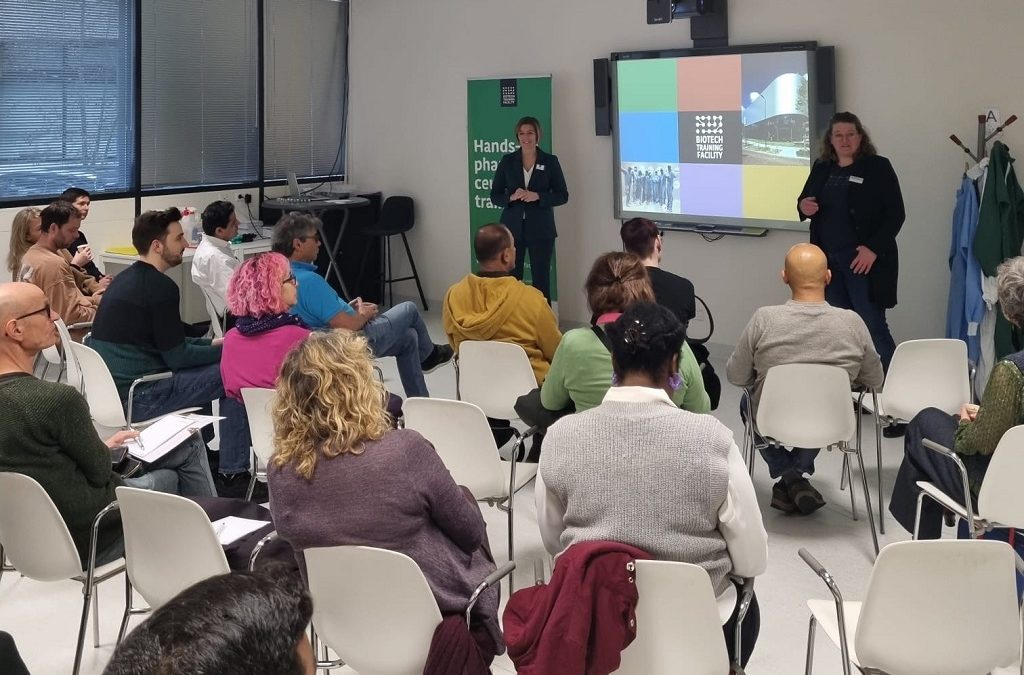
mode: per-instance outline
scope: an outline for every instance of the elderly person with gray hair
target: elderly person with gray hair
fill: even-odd
[[[951,498],[963,503],[961,475],[952,460],[922,446],[925,438],[954,450],[966,466],[973,496],[975,500],[990,459],[1002,435],[1011,427],[1024,423],[1024,350],[1004,357],[994,368],[984,392],[980,406],[965,402],[958,415],[951,415],[931,407],[918,413],[908,425],[905,440],[905,456],[896,479],[890,504],[890,512],[905,529],[913,533],[918,492],[917,481],[932,482]],[[1013,326],[1024,329],[1024,256],[1005,260],[997,269],[998,302],[1004,315]],[[933,500],[925,500],[922,506],[918,535],[920,539],[937,539],[941,535],[942,509]]]

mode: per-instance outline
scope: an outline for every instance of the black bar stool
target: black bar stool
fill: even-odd
[[[418,275],[414,260],[405,234],[412,229],[415,222],[414,205],[413,198],[406,196],[390,196],[383,202],[379,218],[375,224],[362,230],[361,234],[369,239],[361,265],[358,278],[362,281],[366,262],[369,255],[373,238],[383,238],[383,245],[382,255],[384,262],[380,276],[380,298],[383,303],[385,296],[385,284],[388,292],[388,305],[393,307],[393,283],[414,279],[425,312],[429,309]],[[412,270],[412,276],[393,277],[391,258],[390,238],[395,235],[400,235]]]

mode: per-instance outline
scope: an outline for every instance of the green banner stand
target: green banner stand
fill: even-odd
[[[551,76],[546,76],[478,79],[468,80],[467,94],[468,108],[467,114],[469,201],[469,253],[472,271],[477,272],[477,265],[473,251],[473,241],[478,229],[486,224],[499,222],[501,209],[491,203],[489,195],[495,171],[502,156],[518,149],[514,126],[521,117],[534,116],[541,122],[543,134],[539,147],[552,153],[551,104]],[[556,255],[552,255],[551,292],[553,301],[557,299]],[[530,284],[531,276],[530,262],[528,256],[524,272],[524,281]]]

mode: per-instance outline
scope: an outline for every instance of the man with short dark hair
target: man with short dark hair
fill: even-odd
[[[95,318],[90,346],[100,353],[109,368],[122,399],[126,404],[130,385],[135,379],[149,374],[172,371],[173,377],[140,385],[136,388],[133,403],[133,414],[136,419],[146,419],[196,405],[209,415],[213,399],[225,400],[219,365],[222,339],[186,337],[179,312],[180,290],[164,272],[180,264],[187,245],[181,225],[181,212],[173,207],[164,211],[148,211],[139,216],[132,231],[132,242],[142,258],[115,277]],[[219,472],[216,478],[220,496],[243,496],[248,485],[250,439],[246,417],[229,404],[221,409],[225,417],[220,424]]]
[[[113,473],[109,451],[137,434],[133,431],[119,431],[105,441],[100,439],[92,423],[88,404],[81,394],[67,385],[34,379],[31,374],[36,355],[57,342],[53,313],[40,289],[27,283],[0,283],[0,471],[24,474],[39,482],[52,500],[67,525],[83,565],[87,562],[92,524],[96,514],[115,499],[114,489],[120,484],[192,496],[212,496],[214,488],[203,442],[196,435],[148,466],[142,474],[126,480]],[[123,555],[123,540],[118,518],[108,516],[100,526],[96,563],[107,563]]]
[[[283,216],[274,227],[273,250],[288,257],[299,287],[298,302],[290,311],[301,317],[305,324],[312,329],[339,328],[355,331],[362,331],[376,357],[395,356],[401,381],[407,396],[429,397],[424,375],[451,360],[454,352],[450,346],[433,343],[417,307],[411,302],[403,302],[380,314],[375,304],[364,302],[359,298],[346,303],[317,272],[314,264],[320,247],[318,218],[309,214],[294,212]]]
[[[76,260],[74,264],[90,276],[104,288],[108,285],[112,277],[103,275],[93,260],[93,254],[84,233],[80,228],[75,241],[66,248]],[[61,194],[60,199],[71,203],[78,211],[83,222],[88,218],[91,202],[91,194],[83,188],[69,187]]]
[[[79,212],[68,202],[58,200],[52,203],[41,211],[41,234],[39,240],[23,255],[19,279],[37,286],[44,292],[52,308],[67,325],[93,321],[102,294],[96,293],[87,297],[78,286],[71,265],[62,253],[77,237],[81,220]],[[82,332],[76,332],[73,337],[80,338]]]
[[[221,317],[225,316],[228,281],[240,263],[230,252],[230,242],[238,233],[239,224],[234,207],[230,202],[221,200],[212,202],[201,214],[203,231],[202,239],[193,256],[191,270],[192,279],[210,298],[216,312]]]
[[[491,340],[514,343],[523,347],[529,357],[538,386],[542,383],[561,339],[556,317],[541,292],[515,278],[512,273],[515,266],[516,250],[512,234],[505,225],[495,223],[480,227],[474,239],[475,254],[479,267],[478,273],[468,275],[451,287],[446,294],[443,309],[443,323],[450,343],[456,350],[463,340]]]

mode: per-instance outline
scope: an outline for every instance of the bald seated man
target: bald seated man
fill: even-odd
[[[49,495],[67,525],[84,566],[87,562],[92,523],[97,513],[115,499],[114,488],[125,485],[197,497],[212,497],[215,492],[203,442],[197,434],[129,479],[122,479],[112,469],[110,451],[137,433],[120,431],[104,441],[97,435],[86,400],[77,390],[63,384],[38,380],[30,374],[38,352],[54,345],[58,338],[54,322],[57,318],[42,290],[30,283],[0,283],[0,471],[24,474],[39,482]],[[118,517],[105,517],[100,527],[96,563],[103,564],[123,556],[124,544]]]
[[[781,279],[790,288],[791,299],[782,305],[766,306],[756,311],[744,330],[726,366],[727,380],[739,387],[753,386],[753,400],[748,402],[745,396],[741,403],[741,416],[756,415],[761,389],[768,370],[773,366],[792,363],[806,363],[839,366],[848,372],[852,386],[879,387],[883,381],[883,368],[865,323],[855,311],[831,307],[825,300],[825,289],[832,277],[823,250],[812,244],[797,244],[788,251]],[[772,478],[779,480],[773,487],[771,506],[787,513],[810,514],[825,504],[823,497],[806,478],[814,473],[814,460],[820,448],[786,448],[768,446],[761,450]]]

